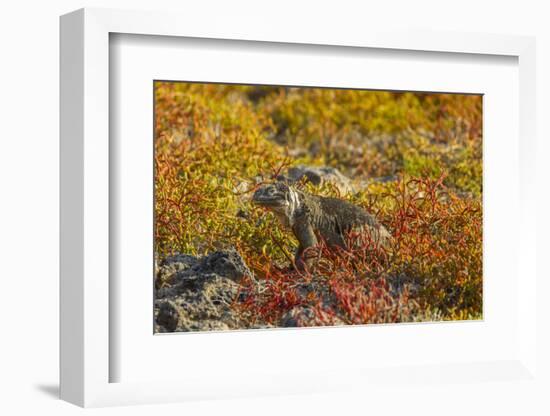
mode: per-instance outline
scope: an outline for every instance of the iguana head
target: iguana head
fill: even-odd
[[[274,212],[284,225],[291,225],[294,214],[300,205],[300,201],[298,192],[283,182],[274,182],[276,183],[266,184],[261,186],[257,189],[252,198],[252,202],[258,205],[266,208]]]

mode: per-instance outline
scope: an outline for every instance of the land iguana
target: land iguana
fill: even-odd
[[[351,230],[360,229],[365,230],[376,243],[385,246],[391,241],[392,237],[385,227],[364,209],[349,202],[340,199],[313,195],[303,192],[292,187],[283,182],[276,182],[271,184],[262,185],[253,195],[252,202],[273,212],[283,226],[291,229],[299,244],[295,257],[296,266],[303,269],[305,262],[303,255],[306,249],[317,244],[320,238],[324,239],[329,247],[346,247],[345,236]]]

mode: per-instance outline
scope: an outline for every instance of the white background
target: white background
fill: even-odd
[[[459,2],[418,1],[306,2],[280,0],[269,4],[256,1],[197,2],[167,1],[54,1],[20,1],[3,4],[0,16],[2,51],[0,69],[2,84],[0,99],[1,128],[0,171],[2,194],[0,206],[0,224],[3,295],[0,304],[2,335],[0,350],[0,411],[4,414],[74,414],[83,410],[57,400],[58,350],[58,52],[58,15],[85,6],[180,10],[190,15],[225,14],[229,18],[267,19],[280,22],[282,31],[286,25],[301,25],[306,30],[309,21],[326,22],[327,31],[338,31],[339,25],[433,28],[432,29],[538,35],[538,80],[539,188],[541,192],[539,206],[539,273],[548,277],[548,264],[543,263],[550,248],[542,237],[549,234],[548,219],[541,214],[548,214],[548,167],[550,129],[546,118],[550,113],[550,33],[545,1],[477,1],[463,0]],[[353,414],[360,413],[401,414],[406,411],[430,414],[543,414],[541,391],[529,391],[503,383],[477,388],[457,382],[454,401],[444,394],[442,387],[434,384],[432,396],[419,395],[413,387],[409,393],[396,397],[389,384],[385,395],[387,407],[372,408],[367,390],[362,396],[341,393],[296,397],[287,397],[94,410],[101,414],[149,414],[153,412],[176,412],[180,414]],[[539,334],[545,354],[539,354],[539,361],[548,375],[549,328]],[[548,305],[540,303],[540,312],[548,319]],[[548,283],[542,282],[537,291],[548,292]],[[486,400],[489,393],[498,394],[499,400]],[[544,412],[550,411],[546,400]]]

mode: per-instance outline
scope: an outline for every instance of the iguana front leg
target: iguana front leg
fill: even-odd
[[[295,265],[298,270],[304,270],[306,265],[308,265],[308,259],[303,256],[305,250],[317,244],[317,239],[312,227],[308,222],[303,222],[297,221],[292,228],[295,236],[298,239],[299,245],[295,255]]]

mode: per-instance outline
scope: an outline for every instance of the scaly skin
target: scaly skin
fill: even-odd
[[[345,235],[352,229],[362,229],[367,231],[373,240],[382,245],[386,245],[392,238],[389,232],[370,214],[362,208],[340,199],[312,195],[298,190],[282,182],[277,182],[261,186],[253,195],[252,202],[270,210],[277,216],[282,224],[291,229],[299,243],[295,261],[297,267],[303,268],[305,261],[303,257],[304,251],[318,243],[319,238],[325,239],[329,247],[345,247]]]

